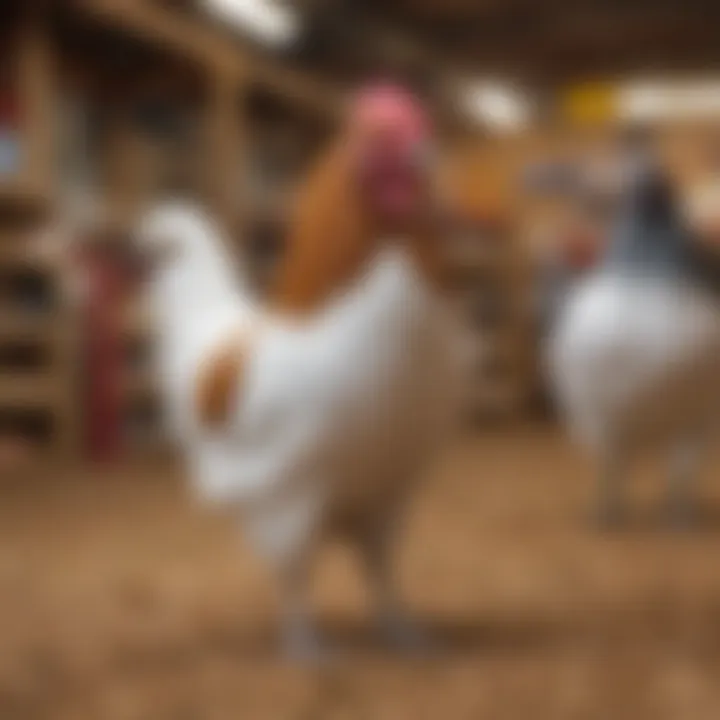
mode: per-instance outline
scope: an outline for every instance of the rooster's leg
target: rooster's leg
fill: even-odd
[[[366,565],[376,604],[379,629],[390,644],[399,650],[416,653],[424,652],[430,649],[431,643],[427,634],[413,619],[400,601],[392,566],[392,553],[397,532],[396,522],[391,521],[374,528],[372,532],[366,533],[361,540],[360,545]]]
[[[310,577],[310,558],[304,554],[284,564],[281,569],[280,576],[283,610],[283,641],[286,655],[291,661],[305,663],[316,663],[326,658],[325,649],[317,633],[308,604],[308,588]]]
[[[294,497],[281,497],[274,502],[254,505],[247,510],[245,516],[245,527],[261,552],[269,561],[277,579],[280,604],[281,641],[289,660],[300,662],[317,662],[323,654],[321,643],[316,633],[308,598],[312,567],[317,546],[316,531],[322,506],[321,499],[312,493],[306,492]]]

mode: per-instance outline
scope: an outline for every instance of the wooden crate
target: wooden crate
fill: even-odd
[[[0,178],[0,269],[3,291],[0,295],[0,347],[6,358],[16,356],[10,366],[0,366],[0,414],[4,419],[2,433],[23,432],[23,416],[43,415],[51,420],[49,430],[39,442],[47,450],[66,455],[73,454],[76,448],[76,430],[73,388],[75,366],[72,316],[59,291],[57,273],[53,266],[34,259],[28,251],[28,238],[36,237],[52,207],[53,173],[53,141],[49,123],[55,90],[55,61],[44,17],[19,4],[12,16],[12,42],[3,50],[11,56],[6,58],[13,71],[9,81],[9,92],[15,94],[19,110],[16,132],[20,150],[18,166]],[[17,348],[41,347],[47,359],[41,368],[24,367],[22,356],[17,354]],[[45,296],[41,298],[36,291],[43,286]]]

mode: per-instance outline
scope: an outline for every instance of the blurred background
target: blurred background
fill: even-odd
[[[712,509],[720,488],[707,485],[707,520],[686,538],[655,530],[651,513],[612,541],[595,535],[583,524],[591,471],[569,445],[556,421],[541,372],[542,343],[555,291],[594,264],[606,236],[607,210],[579,179],[611,170],[623,130],[640,125],[651,130],[657,151],[666,159],[697,237],[712,250],[720,239],[720,6],[707,0],[546,0],[56,0],[4,0],[0,7],[0,632],[0,718],[19,718],[426,718],[712,718],[720,711],[720,693],[711,680],[720,660],[720,579],[715,560],[720,544]],[[83,218],[84,233],[121,237],[147,205],[170,193],[196,198],[211,208],[261,295],[282,255],[293,199],[305,174],[339,127],[346,98],[363,81],[393,77],[413,87],[431,107],[441,139],[438,165],[456,216],[448,243],[457,303],[474,353],[462,445],[421,502],[402,565],[409,597],[436,622],[451,651],[445,661],[429,668],[383,667],[371,650],[364,670],[309,682],[273,667],[261,641],[272,619],[272,600],[251,557],[238,551],[232,532],[192,507],[163,436],[155,384],[147,359],[153,332],[140,298],[128,297],[111,271],[89,252],[80,271],[48,250]],[[324,570],[318,601],[363,650],[362,592],[341,561]],[[632,491],[647,499],[658,491],[646,471]]]

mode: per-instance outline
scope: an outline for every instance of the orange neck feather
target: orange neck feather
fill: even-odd
[[[368,213],[363,209],[358,191],[353,187],[348,154],[344,145],[339,145],[325,159],[310,178],[301,195],[286,247],[285,256],[280,268],[279,281],[274,300],[279,310],[296,313],[311,312],[324,306],[330,298],[356,280],[379,247],[384,235],[372,222]],[[419,268],[430,283],[436,286],[442,285],[442,266],[439,243],[434,231],[405,233]]]

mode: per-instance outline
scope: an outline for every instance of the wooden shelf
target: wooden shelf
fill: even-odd
[[[30,339],[42,341],[46,341],[54,336],[58,330],[56,320],[46,312],[6,311],[0,313],[0,340],[10,338],[23,340]]]
[[[52,273],[56,271],[55,263],[51,260],[30,251],[25,242],[13,240],[8,242],[0,241],[0,267],[6,270],[17,271],[23,271],[28,270],[46,273]]]
[[[9,211],[27,214],[44,214],[48,212],[51,206],[51,198],[49,194],[36,188],[32,184],[0,178],[0,211]]]
[[[55,373],[14,373],[4,372],[0,380],[0,400],[3,407],[38,408],[56,408],[63,391]]]
[[[42,418],[42,450],[72,453],[74,446],[74,414],[77,408],[71,393],[75,379],[75,356],[66,346],[72,335],[52,263],[31,253],[28,240],[42,228],[41,224],[53,210],[53,188],[55,153],[51,128],[55,110],[54,102],[56,69],[53,45],[41,15],[26,9],[26,3],[17,19],[17,45],[13,48],[11,90],[23,111],[16,131],[22,150],[17,174],[0,177],[0,268],[9,292],[3,294],[0,316],[0,336],[9,361],[0,373],[0,409],[9,431],[21,437],[36,432],[34,419],[27,426],[24,417]]]

